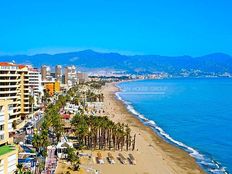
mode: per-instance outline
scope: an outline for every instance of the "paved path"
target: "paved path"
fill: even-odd
[[[57,156],[55,154],[56,147],[54,146],[48,146],[47,151],[47,156],[45,162],[45,171],[42,173],[47,174],[51,174],[55,173],[55,168],[56,170],[58,159],[57,161]]]

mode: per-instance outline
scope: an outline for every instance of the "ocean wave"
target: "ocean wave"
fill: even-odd
[[[117,98],[118,99],[122,101],[125,101],[120,97],[119,92],[116,92],[115,94]]]
[[[194,148],[190,147],[183,143],[174,139],[160,127],[152,120],[150,120],[143,115],[136,111],[130,102],[123,100],[121,96],[120,95],[121,92],[118,92],[114,95],[116,95],[117,99],[123,102],[126,106],[129,112],[130,112],[138,118],[146,125],[150,126],[157,134],[165,140],[172,144],[173,144],[188,152],[191,157],[195,158],[197,163],[210,174],[229,174],[225,167],[221,166],[218,162],[210,158],[209,156],[202,154]]]
[[[145,124],[153,126],[156,126],[156,124],[153,120],[149,120],[145,122]]]

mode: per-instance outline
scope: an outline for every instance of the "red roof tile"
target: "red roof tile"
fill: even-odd
[[[0,66],[15,66],[20,68],[18,69],[21,69],[27,66],[25,65],[20,65],[12,63],[6,62],[0,62]]]
[[[64,114],[62,115],[63,119],[69,119],[70,117],[70,115],[68,114]]]

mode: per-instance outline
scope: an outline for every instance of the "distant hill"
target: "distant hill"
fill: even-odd
[[[38,54],[30,56],[26,55],[4,56],[0,56],[0,61],[14,61],[17,63],[23,63],[32,64],[37,67],[39,67],[44,64],[54,66],[60,64],[64,66],[69,65],[75,65],[80,68],[93,69],[101,69],[124,70],[130,72],[151,72],[162,71],[166,72],[173,73],[179,72],[184,69],[189,70],[194,70],[198,69],[204,72],[211,72],[220,73],[227,72],[232,73],[232,57],[226,54],[218,53],[208,55],[199,57],[193,57],[187,56],[173,57],[154,55],[141,55],[129,56],[123,55],[116,53],[101,53],[90,50],[84,50],[86,51],[73,52],[56,54],[52,55],[48,54]]]

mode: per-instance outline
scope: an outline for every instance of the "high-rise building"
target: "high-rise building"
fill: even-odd
[[[12,100],[13,102],[13,112],[10,116],[11,121],[12,120],[18,120],[21,118],[23,119],[28,113],[29,115],[29,82],[28,71],[28,67],[24,65],[17,65],[12,63],[8,63],[2,62],[4,63],[0,63],[0,100]]]
[[[40,72],[39,73],[38,69],[33,68],[32,66],[28,66],[29,72],[28,70],[29,82],[29,88],[31,96],[33,96],[35,107],[36,107],[42,102],[41,99],[43,95],[43,91],[42,80]]]
[[[43,65],[41,68],[41,72],[42,80],[46,80],[47,72],[47,66]]]
[[[51,68],[49,66],[43,65],[41,68],[42,81],[50,80],[51,77],[52,79],[51,74]]]
[[[16,166],[18,162],[18,155],[17,157],[18,152],[16,146],[13,145],[13,138],[9,138],[9,132],[13,129],[12,127],[12,123],[9,119],[11,114],[12,116],[13,112],[13,101],[11,100],[0,100],[0,174],[12,174],[16,171],[17,167]]]
[[[89,79],[88,80],[88,75],[89,74],[85,73],[78,72],[77,74],[78,82],[80,83],[84,83],[88,81]]]
[[[61,65],[57,65],[55,68],[55,77],[57,81],[62,82],[62,66]]]
[[[76,67],[74,66],[69,66],[65,67],[65,83],[66,85],[71,86],[75,85],[77,82],[77,76]]]

